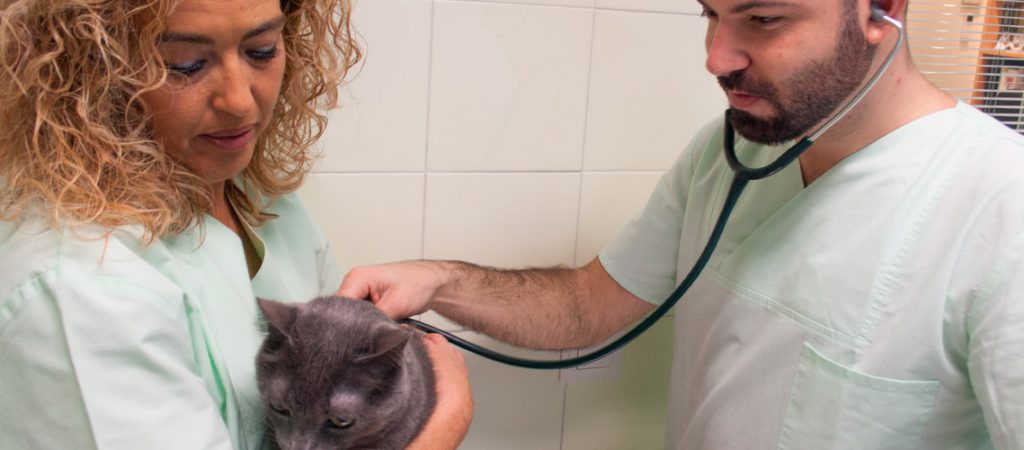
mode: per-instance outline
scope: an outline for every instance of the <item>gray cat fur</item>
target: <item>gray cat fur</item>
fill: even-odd
[[[320,297],[308,303],[282,303],[259,299],[259,305],[267,320],[268,333],[257,357],[257,379],[267,417],[268,432],[283,450],[388,449],[403,449],[420,431],[436,405],[435,383],[432,366],[418,334],[392,321],[369,302],[333,297]]]

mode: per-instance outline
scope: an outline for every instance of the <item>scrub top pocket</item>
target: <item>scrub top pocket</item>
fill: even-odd
[[[920,448],[920,435],[931,410],[939,385],[939,381],[911,381],[883,378],[860,373],[829,360],[809,345],[805,344],[791,392],[790,402],[784,417],[778,448],[786,450],[802,449],[880,449],[893,450]]]

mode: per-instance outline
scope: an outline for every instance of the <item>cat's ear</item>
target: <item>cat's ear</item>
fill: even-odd
[[[371,333],[374,337],[372,347],[369,352],[355,357],[354,362],[358,363],[365,362],[382,358],[389,358],[396,362],[400,361],[407,343],[414,333],[413,331],[402,327],[393,323],[381,323]]]
[[[274,336],[287,337],[298,314],[298,307],[284,303],[258,298],[257,301],[260,308],[267,320],[268,324],[268,331],[270,336]]]

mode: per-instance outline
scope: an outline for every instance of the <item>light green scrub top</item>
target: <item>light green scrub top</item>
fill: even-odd
[[[846,158],[805,189],[797,163],[767,179],[749,183],[705,272],[675,308],[675,341],[667,427],[667,449],[1024,449],[1024,138],[962,102],[954,108],[931,114],[900,128]],[[733,177],[722,154],[721,118],[703,129],[671,170],[661,180],[641,215],[600,253],[603,266],[625,288],[651,303],[661,303],[687,272],[705,244]],[[753,167],[765,165],[786,148],[766,147],[737,139],[739,158]]]
[[[263,337],[255,297],[284,301],[303,301],[336,292],[342,277],[324,237],[294,193],[279,199],[268,210],[279,217],[251,230],[264,261],[255,277],[250,280],[240,238],[209,215],[204,218],[205,239],[197,229],[141,246],[138,227],[119,228],[108,241],[93,239],[100,231],[89,227],[57,232],[30,221],[22,224],[0,223],[0,449],[96,449],[153,450],[257,449],[265,447],[262,407],[255,381],[255,356]]]

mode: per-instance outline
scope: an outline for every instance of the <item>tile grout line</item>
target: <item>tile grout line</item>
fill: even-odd
[[[573,266],[581,265],[578,260],[578,253],[583,225],[582,223],[583,195],[585,167],[587,151],[587,133],[590,116],[590,97],[592,89],[592,79],[594,55],[596,31],[597,11],[592,11],[592,19],[586,83],[587,87],[586,99],[584,106],[584,118],[582,130],[583,135],[581,139],[581,150],[579,163],[577,201],[576,233],[572,249],[572,256]]]
[[[582,131],[580,163],[578,175],[576,229],[572,251],[573,267],[581,265],[578,259],[580,243],[582,233],[584,174],[587,150],[587,133],[590,116],[590,97],[592,85],[592,76],[596,35],[597,9],[592,11],[592,21],[587,76],[587,93],[584,108],[584,122]],[[562,386],[562,410],[559,438],[559,450],[564,450],[566,443],[566,425],[568,418],[568,396],[569,384],[558,381]],[[593,1],[596,7],[596,0]]]
[[[423,190],[421,206],[420,247],[419,255],[421,259],[425,258],[426,242],[427,214],[429,166],[430,148],[429,142],[430,132],[431,101],[434,47],[436,0],[430,0],[429,39],[427,74],[427,97],[426,120],[423,146],[424,152],[424,159],[421,173]]]

